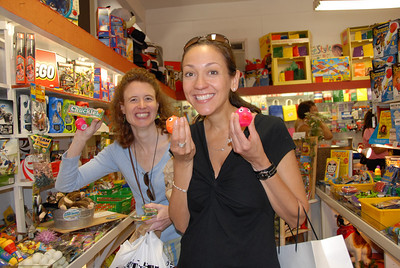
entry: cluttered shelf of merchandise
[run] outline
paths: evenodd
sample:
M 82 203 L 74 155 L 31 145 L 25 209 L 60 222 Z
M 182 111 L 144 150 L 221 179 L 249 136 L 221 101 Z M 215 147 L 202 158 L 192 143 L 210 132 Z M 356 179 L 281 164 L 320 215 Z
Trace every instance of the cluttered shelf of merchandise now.
M 0 15 L 12 20 L 20 25 L 29 29 L 34 29 L 35 32 L 46 39 L 46 44 L 52 41 L 52 50 L 56 52 L 57 49 L 69 51 L 61 53 L 69 55 L 73 52 L 84 56 L 88 58 L 92 61 L 118 73 L 124 73 L 133 68 L 137 68 L 137 66 L 102 43 L 94 36 L 87 32 L 82 28 L 67 20 L 63 16 L 44 5 L 39 1 L 24 1 L 20 0 L 16 1 L 0 0 Z M 170 97 L 176 99 L 175 91 L 164 84 L 160 82 L 161 89 Z
M 58 89 L 54 88 L 44 87 L 46 92 L 47 97 L 48 96 L 67 97 L 70 99 L 78 101 L 84 101 L 88 102 L 91 106 L 95 106 L 99 108 L 108 108 L 110 102 L 105 100 L 99 99 L 67 92 L 63 91 L 62 89 Z M 26 84 L 19 84 L 17 85 L 13 85 L 12 88 L 16 90 L 30 91 L 30 85 Z
M 271 95 L 276 94 L 308 92 L 337 90 L 346 89 L 370 88 L 370 80 L 353 80 L 351 81 L 332 82 L 320 83 L 297 84 L 285 85 L 275 85 L 252 87 L 246 87 L 238 89 L 239 94 L 244 96 L 257 95 Z M 176 93 L 176 100 L 185 100 L 184 92 L 180 91 Z
M 339 200 L 334 197 L 329 191 L 325 189 L 325 186 L 321 186 L 316 188 L 316 193 L 321 200 L 334 210 L 345 218 L 361 232 L 365 234 L 375 243 L 387 253 L 388 253 L 400 261 L 400 253 L 399 246 L 393 237 L 391 237 L 369 223 L 365 221 L 366 214 L 361 214 L 362 212 L 360 210 L 350 206 L 347 202 L 343 202 L 343 200 Z M 373 221 L 372 218 L 368 220 Z

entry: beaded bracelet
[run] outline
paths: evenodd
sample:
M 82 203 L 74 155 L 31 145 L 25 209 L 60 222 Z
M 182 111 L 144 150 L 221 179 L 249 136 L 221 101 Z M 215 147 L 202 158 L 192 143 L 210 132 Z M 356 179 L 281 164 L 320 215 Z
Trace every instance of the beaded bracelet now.
M 184 192 L 185 193 L 188 191 L 186 190 L 181 188 L 175 185 L 174 181 L 172 185 L 174 186 L 172 187 L 174 187 L 178 190 Z

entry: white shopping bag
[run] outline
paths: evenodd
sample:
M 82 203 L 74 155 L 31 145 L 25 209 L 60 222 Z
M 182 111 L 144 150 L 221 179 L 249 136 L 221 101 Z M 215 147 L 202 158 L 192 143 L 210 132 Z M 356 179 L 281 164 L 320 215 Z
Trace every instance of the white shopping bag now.
M 296 244 L 291 244 L 280 247 L 278 251 L 278 257 L 281 267 L 282 268 L 353 268 L 353 266 L 346 246 L 342 235 L 336 236 L 320 240 L 310 241 L 297 244 L 297 252 L 295 249 Z
M 163 243 L 157 236 L 153 231 L 151 231 L 140 237 L 132 243 L 127 240 L 120 246 L 120 249 L 117 253 L 110 267 L 111 268 L 122 268 L 141 267 L 164 268 L 174 268 L 173 264 L 169 261 L 167 257 L 163 251 Z

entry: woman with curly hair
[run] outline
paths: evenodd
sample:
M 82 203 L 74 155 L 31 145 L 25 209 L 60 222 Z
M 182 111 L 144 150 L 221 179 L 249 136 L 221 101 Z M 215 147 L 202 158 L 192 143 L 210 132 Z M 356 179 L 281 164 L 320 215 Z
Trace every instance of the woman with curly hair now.
M 90 161 L 79 167 L 79 158 L 87 142 L 101 126 L 102 122 L 95 119 L 85 131 L 77 130 L 69 149 L 63 155 L 59 174 L 56 183 L 56 189 L 62 192 L 69 192 L 77 190 L 113 172 L 121 172 L 132 191 L 136 204 L 136 214 L 143 214 L 142 206 L 157 209 L 159 213 L 150 220 L 145 221 L 150 230 L 161 231 L 161 239 L 164 243 L 164 249 L 170 259 L 176 264 L 180 245 L 180 236 L 176 231 L 170 219 L 168 209 L 169 203 L 165 193 L 166 189 L 164 178 L 164 169 L 171 158 L 169 151 L 170 145 L 170 137 L 166 129 L 165 122 L 168 117 L 172 115 L 167 102 L 154 75 L 142 68 L 134 68 L 126 73 L 116 88 L 115 96 L 111 103 L 112 123 L 115 134 L 115 142 L 105 148 Z

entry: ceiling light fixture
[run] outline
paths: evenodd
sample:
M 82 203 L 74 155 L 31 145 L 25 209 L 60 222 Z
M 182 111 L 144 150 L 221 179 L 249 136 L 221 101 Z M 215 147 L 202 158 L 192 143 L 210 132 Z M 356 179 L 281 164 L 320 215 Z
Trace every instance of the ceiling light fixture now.
M 355 10 L 376 9 L 400 8 L 400 0 L 382 0 L 376 1 L 378 0 L 314 0 L 313 5 L 314 10 L 320 11 L 337 10 Z

